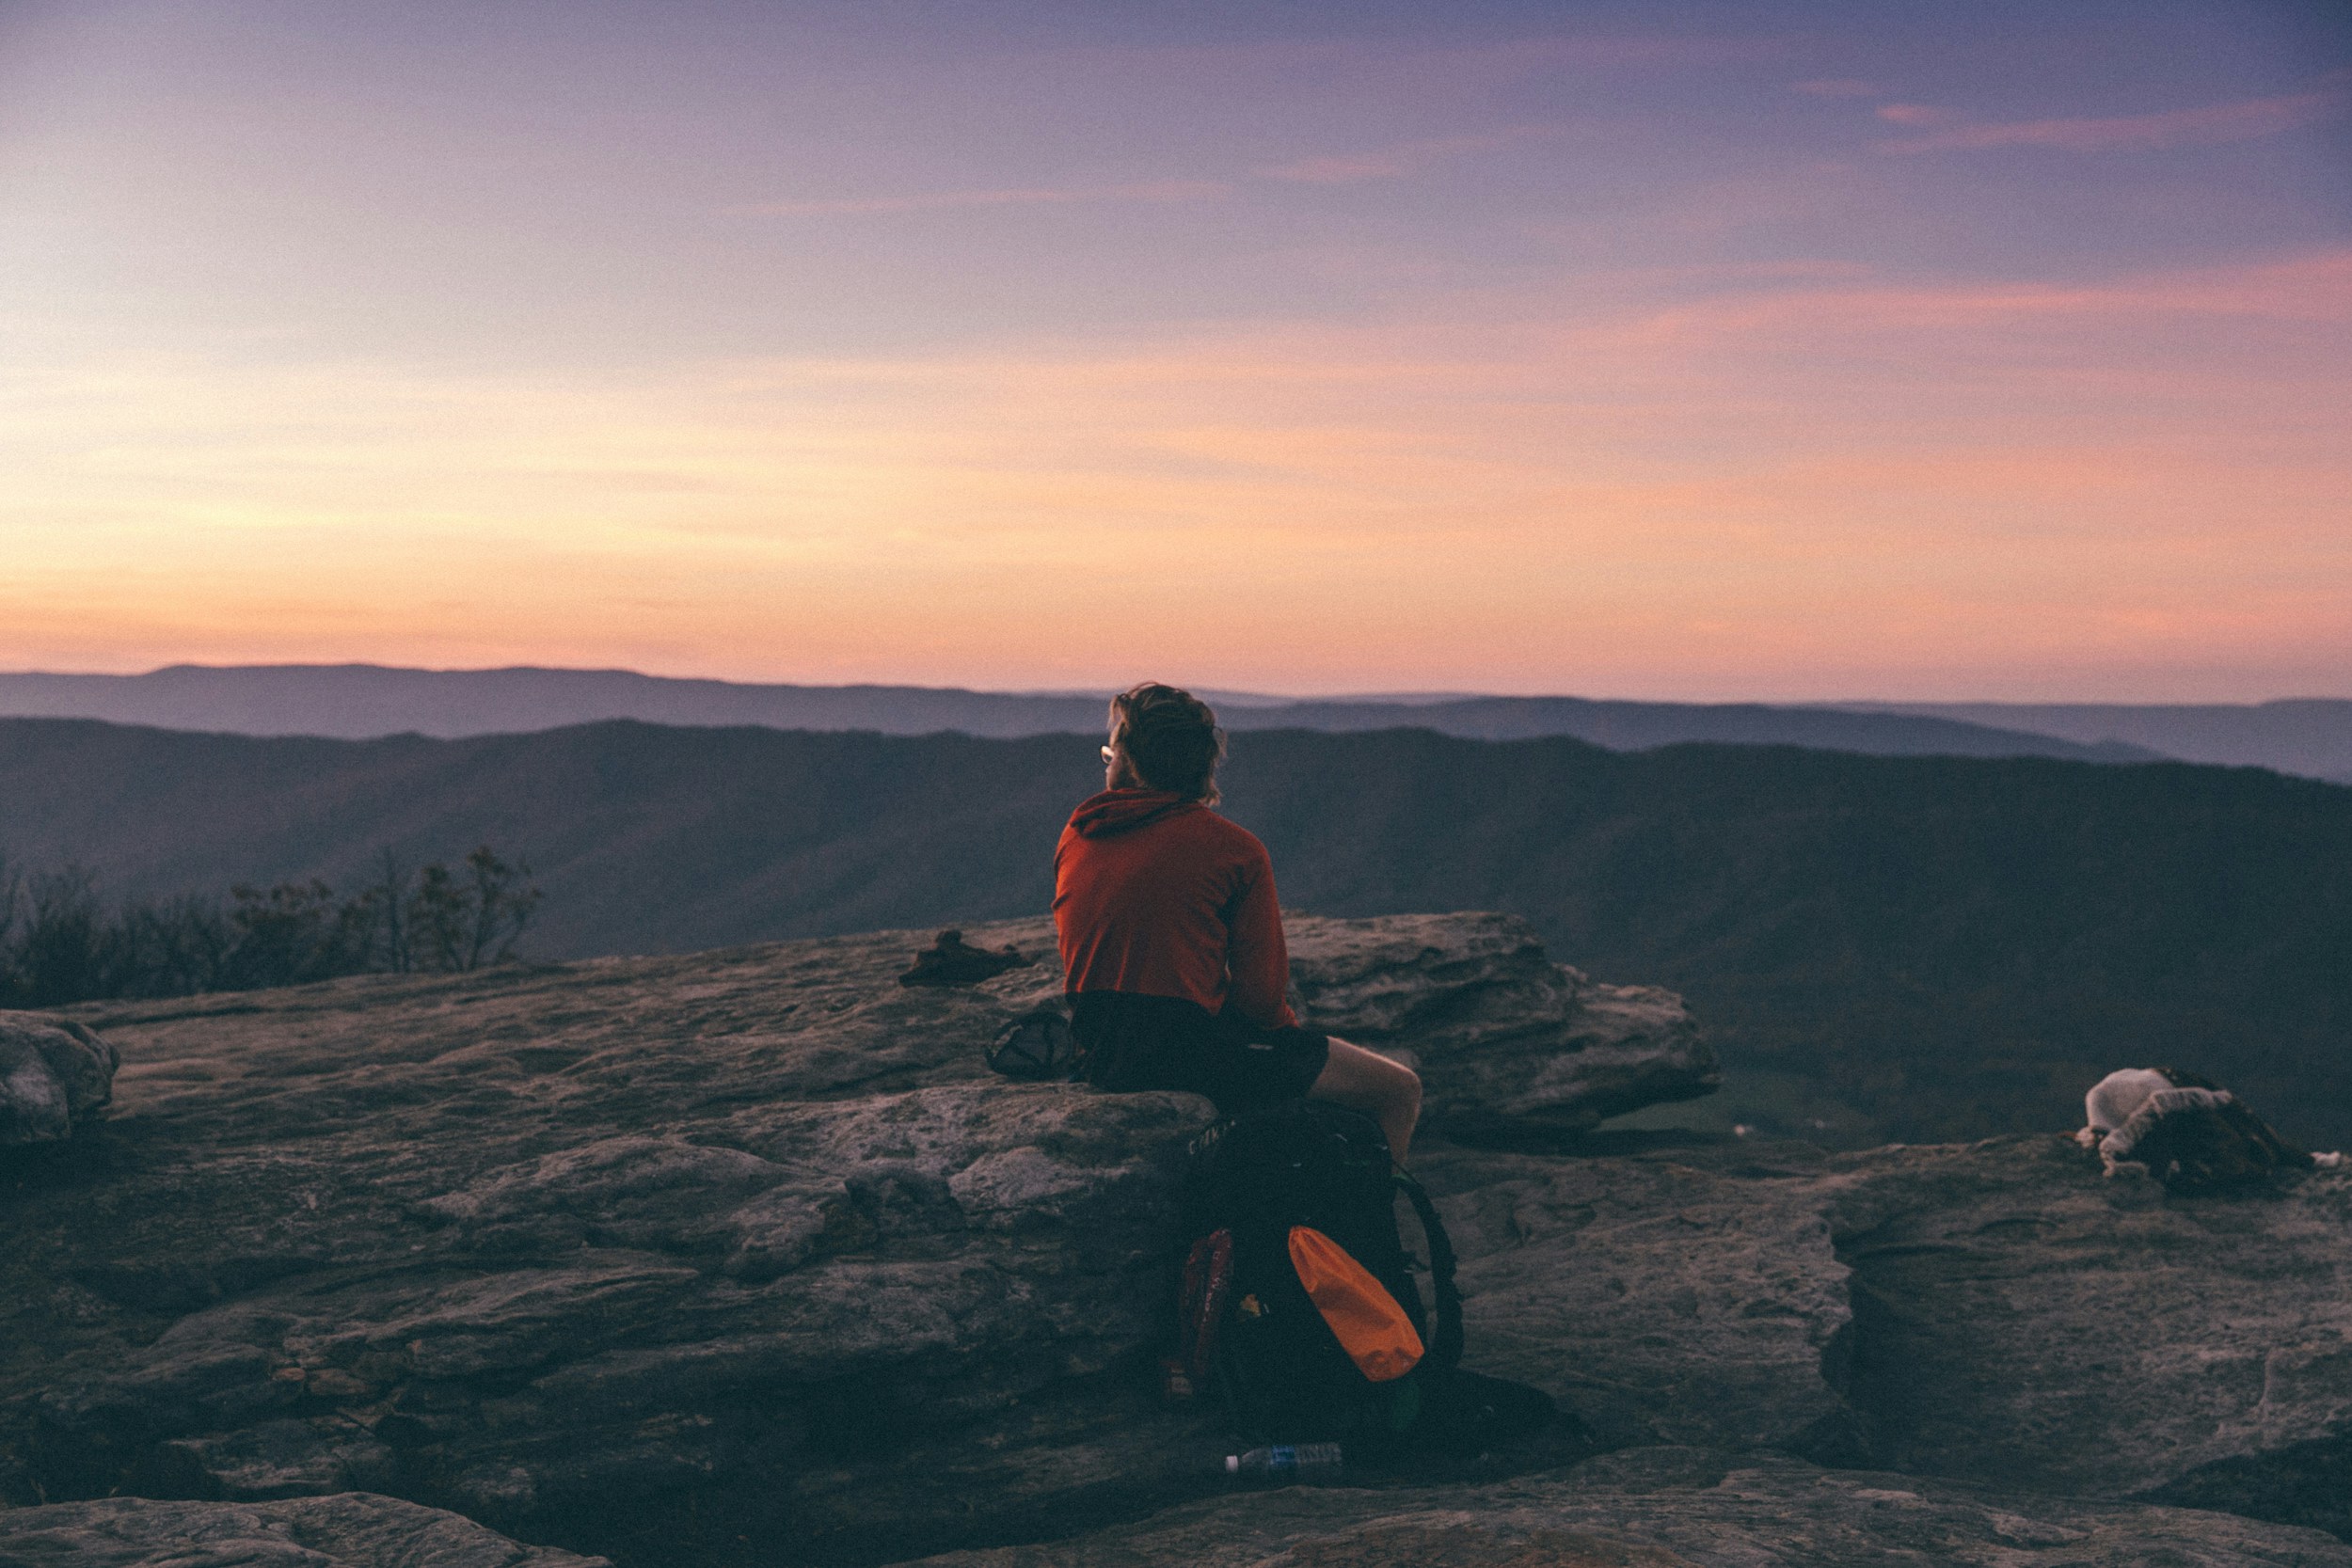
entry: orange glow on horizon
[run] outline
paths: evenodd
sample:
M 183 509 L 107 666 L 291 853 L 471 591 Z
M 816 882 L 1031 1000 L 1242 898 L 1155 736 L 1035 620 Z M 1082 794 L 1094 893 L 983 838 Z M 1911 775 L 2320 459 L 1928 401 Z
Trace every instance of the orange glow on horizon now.
M 0 666 L 129 671 L 172 661 L 611 665 L 740 679 L 1043 688 L 1113 685 L 1146 668 L 1211 685 L 1283 691 L 1470 689 L 1692 698 L 2241 698 L 2352 692 L 2352 467 L 2341 436 L 2351 395 L 2352 252 L 2092 286 L 1886 288 L 1846 275 L 1730 280 L 1696 302 L 1629 280 L 1604 297 L 1470 295 L 1365 325 L 1242 325 L 1126 342 L 1030 342 L 936 357 L 699 363 L 647 376 L 478 377 L 373 364 L 295 367 L 144 359 L 17 366 L 0 385 L 13 479 L 0 508 L 11 565 L 0 586 Z

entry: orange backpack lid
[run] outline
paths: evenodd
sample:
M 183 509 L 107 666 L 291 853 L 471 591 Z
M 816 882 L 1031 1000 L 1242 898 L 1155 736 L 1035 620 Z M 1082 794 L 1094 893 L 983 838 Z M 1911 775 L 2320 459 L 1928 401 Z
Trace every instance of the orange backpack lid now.
M 1410 1372 L 1423 1355 L 1423 1344 L 1409 1316 L 1379 1280 L 1328 1236 L 1301 1225 L 1289 1230 L 1289 1259 L 1311 1300 L 1365 1378 L 1375 1383 L 1391 1381 Z

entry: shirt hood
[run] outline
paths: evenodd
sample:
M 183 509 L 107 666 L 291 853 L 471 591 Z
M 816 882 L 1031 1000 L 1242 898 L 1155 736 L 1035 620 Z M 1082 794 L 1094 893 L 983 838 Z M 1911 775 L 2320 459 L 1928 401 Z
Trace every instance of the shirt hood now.
M 1137 788 L 1119 788 L 1101 792 L 1079 804 L 1070 819 L 1070 828 L 1083 837 L 1099 838 L 1131 831 L 1199 803 L 1193 799 L 1170 792 Z

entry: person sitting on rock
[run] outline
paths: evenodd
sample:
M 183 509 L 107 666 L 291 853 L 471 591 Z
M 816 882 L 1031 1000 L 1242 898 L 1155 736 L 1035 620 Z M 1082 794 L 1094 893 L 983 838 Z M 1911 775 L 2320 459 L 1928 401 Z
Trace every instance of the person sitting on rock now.
M 1362 1111 L 1380 1122 L 1397 1162 L 1405 1161 L 1421 1105 L 1421 1082 L 1412 1070 L 1375 1053 L 1300 1026 L 1286 1000 L 1289 961 L 1269 856 L 1260 839 L 1213 811 L 1225 738 L 1210 707 L 1183 689 L 1144 682 L 1112 700 L 1104 790 L 1077 806 L 1057 846 L 1054 911 L 1082 1069 L 1090 1084 L 1120 1092 L 1174 1088 L 1206 1095 L 1227 1116 L 1308 1095 Z

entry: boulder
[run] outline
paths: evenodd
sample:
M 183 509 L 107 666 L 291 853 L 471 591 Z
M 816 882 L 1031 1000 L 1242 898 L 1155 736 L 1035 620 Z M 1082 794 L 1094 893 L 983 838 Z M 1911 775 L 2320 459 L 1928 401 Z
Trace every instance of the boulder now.
M 0 1148 L 61 1142 L 108 1103 L 119 1059 L 115 1048 L 78 1022 L 42 1014 L 0 1011 Z
M 516 1544 L 460 1516 L 384 1497 L 346 1494 L 264 1504 L 234 1504 L 117 1497 L 0 1511 L 0 1562 L 61 1568 L 610 1568 L 606 1560 Z
M 1615 1452 L 1569 1469 L 1480 1486 L 1367 1490 L 1306 1487 L 1192 1503 L 1132 1524 L 1048 1544 L 949 1554 L 924 1560 L 924 1568 L 1872 1568 L 1928 1563 L 2005 1568 L 2041 1561 L 2078 1568 L 2352 1568 L 2352 1547 L 2319 1532 L 2214 1513 L 2143 1504 L 2076 1501 L 2029 1491 L 1986 1488 L 1890 1473 L 1824 1470 L 1788 1457 L 1728 1454 L 1681 1447 Z
M 1514 915 L 1473 913 L 1302 923 L 1293 943 L 1293 978 L 1311 1025 L 1407 1060 L 1424 1080 L 1423 1124 L 1432 1132 L 1473 1138 L 1523 1138 L 1530 1131 L 1581 1133 L 1607 1118 L 1652 1104 L 1698 1098 L 1719 1087 L 1719 1067 L 1679 997 L 1653 987 L 1603 985 L 1548 958 L 1527 922 Z

